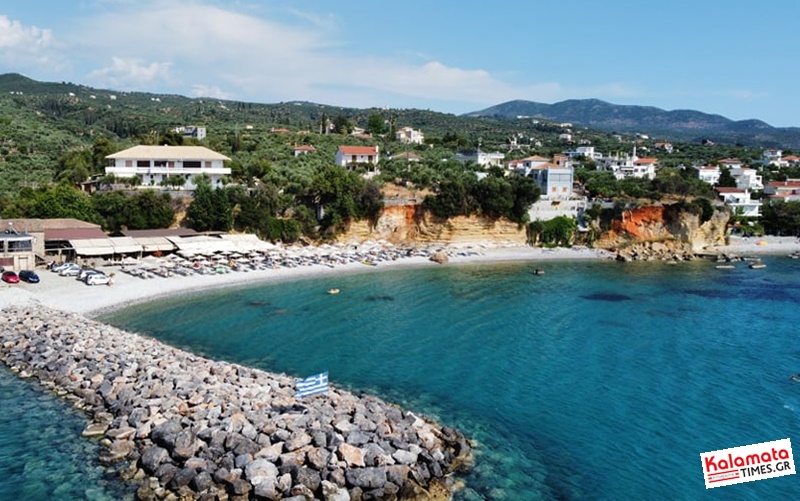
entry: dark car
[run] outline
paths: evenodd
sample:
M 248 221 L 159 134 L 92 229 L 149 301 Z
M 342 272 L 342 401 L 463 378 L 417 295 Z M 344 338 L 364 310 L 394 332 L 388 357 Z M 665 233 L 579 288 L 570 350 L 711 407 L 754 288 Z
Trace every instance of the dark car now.
M 40 279 L 38 275 L 34 271 L 30 270 L 21 270 L 18 275 L 20 280 L 30 283 L 39 283 Z
M 2 279 L 4 282 L 11 283 L 17 283 L 19 282 L 19 278 L 17 274 L 15 272 L 11 271 L 6 271 L 2 273 Z

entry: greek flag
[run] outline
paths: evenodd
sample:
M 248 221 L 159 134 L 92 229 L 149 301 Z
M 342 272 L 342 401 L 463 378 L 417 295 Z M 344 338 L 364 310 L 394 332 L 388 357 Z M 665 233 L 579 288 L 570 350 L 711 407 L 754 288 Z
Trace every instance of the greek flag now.
M 328 392 L 328 371 L 322 373 L 310 376 L 297 382 L 295 398 L 299 398 Z

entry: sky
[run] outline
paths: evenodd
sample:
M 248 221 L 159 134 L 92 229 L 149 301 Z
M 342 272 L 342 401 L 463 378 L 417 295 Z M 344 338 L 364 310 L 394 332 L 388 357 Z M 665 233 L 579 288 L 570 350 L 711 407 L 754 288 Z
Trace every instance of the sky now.
M 40 81 L 69 82 L 118 91 L 136 91 L 265 103 L 307 101 L 345 107 L 415 108 L 462 114 L 516 99 L 552 103 L 568 99 L 595 98 L 617 104 L 653 106 L 667 110 L 693 109 L 738 120 L 756 118 L 775 126 L 800 126 L 800 66 L 797 59 L 800 35 L 793 22 L 800 17 L 798 0 L 737 1 L 723 0 L 672 0 L 668 2 L 621 0 L 544 1 L 540 0 L 406 0 L 399 2 L 356 0 L 0 0 L 0 73 L 16 72 Z

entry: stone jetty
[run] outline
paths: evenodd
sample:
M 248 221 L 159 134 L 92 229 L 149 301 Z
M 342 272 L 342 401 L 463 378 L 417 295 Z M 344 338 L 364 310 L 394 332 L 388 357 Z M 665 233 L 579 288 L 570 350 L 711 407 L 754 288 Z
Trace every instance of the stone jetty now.
M 371 396 L 360 396 L 332 387 L 327 394 L 298 400 L 294 396 L 295 379 L 234 364 L 210 360 L 77 315 L 41 307 L 14 307 L 4 309 L 0 324 L 0 359 L 22 378 L 33 378 L 86 412 L 90 422 L 82 435 L 99 440 L 104 447 L 98 460 L 119 472 L 141 500 L 173 499 L 228 500 L 265 499 L 321 499 L 338 501 L 380 499 L 449 499 L 453 486 L 452 473 L 467 469 L 471 459 L 471 446 L 462 434 Z

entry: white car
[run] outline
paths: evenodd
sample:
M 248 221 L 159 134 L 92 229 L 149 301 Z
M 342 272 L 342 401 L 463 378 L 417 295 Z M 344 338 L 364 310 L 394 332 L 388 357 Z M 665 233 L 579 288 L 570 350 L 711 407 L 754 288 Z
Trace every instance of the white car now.
M 81 270 L 81 266 L 73 263 L 63 268 L 58 272 L 60 276 L 69 276 L 73 277 L 78 276 Z
M 90 275 L 99 273 L 103 273 L 101 271 L 89 268 L 85 268 L 81 269 L 77 277 L 78 280 L 83 281 Z
M 50 269 L 53 273 L 58 273 L 63 269 L 73 264 L 74 263 L 68 262 L 64 262 L 62 263 L 54 264 Z
M 111 282 L 111 278 L 103 273 L 95 273 L 88 275 L 85 279 L 85 283 L 88 285 L 107 285 Z

